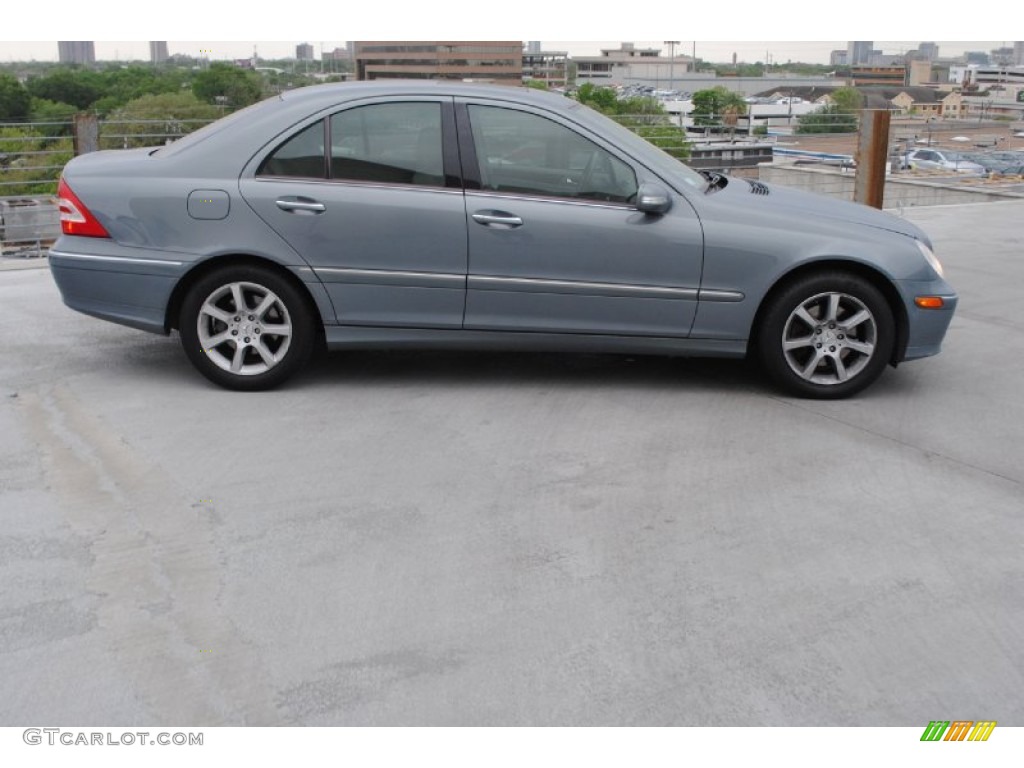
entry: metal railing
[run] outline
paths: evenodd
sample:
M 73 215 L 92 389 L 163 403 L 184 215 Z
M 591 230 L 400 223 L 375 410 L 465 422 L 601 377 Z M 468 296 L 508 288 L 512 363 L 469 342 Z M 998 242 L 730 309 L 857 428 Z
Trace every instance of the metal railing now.
M 75 155 L 74 121 L 0 123 L 0 197 L 43 195 L 54 195 L 63 166 Z M 167 144 L 212 121 L 207 119 L 123 119 L 99 121 L 99 149 L 121 149 Z

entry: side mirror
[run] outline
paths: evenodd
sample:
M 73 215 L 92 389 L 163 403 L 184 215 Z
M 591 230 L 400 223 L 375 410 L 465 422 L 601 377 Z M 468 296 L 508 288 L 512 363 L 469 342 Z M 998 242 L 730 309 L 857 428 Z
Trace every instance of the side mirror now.
M 639 186 L 636 199 L 636 209 L 644 213 L 660 215 L 668 211 L 672 203 L 670 195 L 664 187 L 653 183 L 644 183 Z

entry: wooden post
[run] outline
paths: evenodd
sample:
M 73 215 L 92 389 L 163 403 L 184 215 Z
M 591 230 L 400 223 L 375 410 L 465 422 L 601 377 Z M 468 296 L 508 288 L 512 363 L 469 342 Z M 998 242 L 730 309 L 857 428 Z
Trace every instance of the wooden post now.
M 99 132 L 98 119 L 96 115 L 86 114 L 76 114 L 73 119 L 73 143 L 75 157 L 90 152 L 99 151 Z
M 885 168 L 888 151 L 890 124 L 890 112 L 886 110 L 862 110 L 856 158 L 857 166 L 855 181 L 854 201 L 880 209 L 883 207 L 885 180 Z

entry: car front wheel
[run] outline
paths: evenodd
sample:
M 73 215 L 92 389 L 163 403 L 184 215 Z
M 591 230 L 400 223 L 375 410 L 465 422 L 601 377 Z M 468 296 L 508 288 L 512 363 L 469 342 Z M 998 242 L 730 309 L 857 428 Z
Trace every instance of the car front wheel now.
M 771 299 L 758 334 L 757 346 L 760 359 L 768 375 L 784 389 L 798 396 L 826 399 L 847 397 L 864 389 L 878 378 L 891 358 L 895 337 L 893 313 L 881 292 L 867 280 L 849 273 L 831 272 L 805 277 L 788 286 Z
M 298 371 L 309 359 L 315 341 L 315 328 L 312 316 L 300 291 L 285 278 L 265 267 L 248 265 L 223 267 L 200 279 L 189 291 L 183 302 L 179 325 L 183 347 L 190 360 L 203 375 L 219 385 L 236 390 L 262 390 L 277 386 Z

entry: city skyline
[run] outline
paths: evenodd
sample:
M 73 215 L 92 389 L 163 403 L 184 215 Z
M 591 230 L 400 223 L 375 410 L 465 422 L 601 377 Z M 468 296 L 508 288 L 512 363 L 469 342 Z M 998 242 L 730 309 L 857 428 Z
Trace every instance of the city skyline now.
M 848 47 L 846 41 L 681 41 L 676 48 L 677 55 L 692 55 L 695 47 L 697 56 L 705 61 L 730 62 L 735 52 L 738 62 L 749 63 L 770 61 L 781 65 L 788 61 L 827 64 L 831 51 Z M 212 60 L 229 60 L 249 58 L 255 53 L 262 59 L 280 59 L 295 58 L 296 45 L 306 42 L 313 46 L 315 59 L 319 60 L 322 51 L 327 53 L 346 46 L 346 41 L 319 41 L 298 39 L 285 41 L 167 41 L 169 53 L 208 58 Z M 990 51 L 995 48 L 1014 45 L 1012 41 L 876 41 L 873 46 L 887 54 L 898 54 L 917 48 L 921 42 L 936 42 L 942 58 L 959 56 L 968 51 Z M 1 41 L 0 46 L 0 62 L 29 61 L 58 61 L 58 45 L 57 41 Z M 623 42 L 632 42 L 641 47 L 665 48 L 664 41 L 626 40 L 601 41 L 586 40 L 566 41 L 542 41 L 544 50 L 566 50 L 573 56 L 599 56 L 601 48 L 616 48 Z M 149 41 L 95 41 L 96 59 L 104 61 L 149 61 Z

